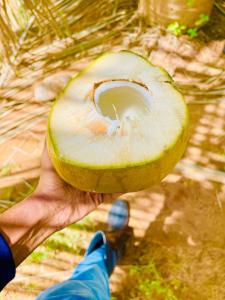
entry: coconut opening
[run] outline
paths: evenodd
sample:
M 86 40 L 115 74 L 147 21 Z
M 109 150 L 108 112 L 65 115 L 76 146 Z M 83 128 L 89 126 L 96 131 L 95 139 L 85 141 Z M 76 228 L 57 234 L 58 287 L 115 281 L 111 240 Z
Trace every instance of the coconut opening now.
M 140 115 L 144 114 L 149 113 L 151 99 L 152 97 L 148 89 L 140 84 L 124 80 L 120 80 L 116 81 L 107 81 L 102 83 L 98 85 L 94 92 L 94 101 L 98 110 L 103 116 L 107 118 L 111 121 L 121 121 L 125 119 L 133 119 L 140 118 Z

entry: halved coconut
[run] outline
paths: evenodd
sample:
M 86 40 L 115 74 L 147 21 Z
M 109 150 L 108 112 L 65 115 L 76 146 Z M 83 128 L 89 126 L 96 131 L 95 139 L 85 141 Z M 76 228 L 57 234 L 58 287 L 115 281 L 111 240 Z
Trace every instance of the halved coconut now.
M 152 65 L 144 58 L 134 53 L 127 51 L 122 51 L 117 53 L 108 53 L 100 57 L 78 75 L 70 81 L 54 105 L 49 118 L 48 131 L 48 147 L 51 159 L 59 175 L 67 182 L 77 188 L 88 191 L 104 192 L 129 192 L 145 189 L 158 182 L 171 171 L 184 152 L 187 139 L 188 114 L 186 105 L 181 94 L 175 89 L 168 74 L 162 69 Z

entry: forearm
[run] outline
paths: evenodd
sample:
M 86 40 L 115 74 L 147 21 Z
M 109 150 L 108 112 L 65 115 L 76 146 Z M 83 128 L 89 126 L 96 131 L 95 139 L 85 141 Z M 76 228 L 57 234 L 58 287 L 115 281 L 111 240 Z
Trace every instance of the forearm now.
M 18 204 L 17 204 L 0 215 L 0 230 L 4 237 L 7 241 L 11 249 L 16 267 L 41 243 L 49 236 L 53 233 L 58 229 L 56 226 L 50 226 L 48 221 L 47 210 L 44 199 L 40 199 L 42 196 L 35 193 Z
M 29 197 L 17 204 L 0 215 L 0 231 L 10 247 L 16 267 L 39 245 L 48 237 L 53 233 L 73 223 L 78 221 L 93 210 L 105 199 L 111 199 L 115 196 L 111 194 L 105 194 L 105 195 L 81 191 L 69 185 L 60 178 L 55 171 L 48 156 L 47 150 L 45 146 L 42 161 L 42 170 L 39 182 L 35 192 Z

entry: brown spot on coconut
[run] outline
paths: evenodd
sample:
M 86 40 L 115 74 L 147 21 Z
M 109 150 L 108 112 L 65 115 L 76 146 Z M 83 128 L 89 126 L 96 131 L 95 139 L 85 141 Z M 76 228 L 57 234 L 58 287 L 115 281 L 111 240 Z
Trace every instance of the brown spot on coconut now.
M 107 132 L 107 124 L 105 122 L 101 121 L 94 121 L 90 123 L 87 126 L 93 134 L 98 135 L 106 134 Z

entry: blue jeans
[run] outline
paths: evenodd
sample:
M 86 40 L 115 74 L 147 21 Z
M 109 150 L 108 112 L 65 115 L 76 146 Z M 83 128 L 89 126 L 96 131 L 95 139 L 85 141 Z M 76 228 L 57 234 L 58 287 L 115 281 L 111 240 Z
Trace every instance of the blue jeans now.
M 104 232 L 98 231 L 94 236 L 86 252 L 84 259 L 77 267 L 74 271 L 72 275 L 69 279 L 50 288 L 42 292 L 35 300 L 106 300 L 110 300 L 109 277 L 113 270 L 117 262 L 117 253 L 110 246 L 106 239 Z

